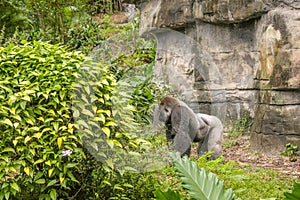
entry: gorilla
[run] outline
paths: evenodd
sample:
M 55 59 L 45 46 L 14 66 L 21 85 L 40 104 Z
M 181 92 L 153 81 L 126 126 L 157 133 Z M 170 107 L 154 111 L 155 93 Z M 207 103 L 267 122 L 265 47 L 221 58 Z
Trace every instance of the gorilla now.
M 175 98 L 169 96 L 165 96 L 161 101 L 158 110 L 159 120 L 165 123 L 166 129 L 166 137 L 168 141 L 171 141 L 171 148 L 179 152 L 180 152 L 181 156 L 186 155 L 190 156 L 192 142 L 199 142 L 197 150 L 198 155 L 201 155 L 209 151 L 213 152 L 211 159 L 216 159 L 221 155 L 223 140 L 223 126 L 221 121 L 217 117 L 210 115 L 199 113 L 195 114 L 192 109 L 188 107 L 185 103 Z

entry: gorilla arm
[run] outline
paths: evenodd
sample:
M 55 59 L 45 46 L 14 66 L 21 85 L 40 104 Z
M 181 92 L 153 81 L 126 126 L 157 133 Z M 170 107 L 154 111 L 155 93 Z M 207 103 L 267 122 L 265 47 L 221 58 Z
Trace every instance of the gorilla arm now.
M 175 107 L 174 108 L 171 116 L 172 128 L 171 133 L 174 137 L 171 145 L 172 149 L 176 150 L 176 151 L 180 152 L 181 156 L 186 155 L 190 156 L 189 155 L 191 150 L 191 145 L 198 131 L 198 122 L 194 113 L 185 105 L 179 105 Z
M 199 135 L 199 123 L 195 114 L 185 103 L 177 99 L 172 97 L 166 96 L 162 100 L 159 106 L 159 120 L 165 123 L 167 129 L 166 133 L 167 139 L 172 141 L 171 146 L 173 150 L 179 151 L 182 155 L 186 154 L 189 155 L 190 153 L 192 141 Z

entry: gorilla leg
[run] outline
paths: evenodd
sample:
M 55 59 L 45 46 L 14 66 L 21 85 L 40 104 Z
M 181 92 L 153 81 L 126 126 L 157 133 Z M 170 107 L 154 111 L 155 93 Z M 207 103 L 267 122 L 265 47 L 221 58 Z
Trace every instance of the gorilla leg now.
M 223 126 L 220 120 L 216 117 L 215 116 L 198 113 L 197 115 L 196 113 L 199 123 L 201 124 L 200 127 L 203 126 L 207 126 L 207 132 L 202 145 L 199 143 L 197 151 L 199 156 L 209 151 L 212 151 L 213 153 L 211 158 L 214 159 L 218 158 L 221 154 L 222 150 L 223 138 Z

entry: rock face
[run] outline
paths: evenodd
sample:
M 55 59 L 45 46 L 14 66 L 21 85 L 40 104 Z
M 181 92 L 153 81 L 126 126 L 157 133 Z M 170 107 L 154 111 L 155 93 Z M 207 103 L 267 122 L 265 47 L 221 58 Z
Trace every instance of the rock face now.
M 151 34 L 158 40 L 155 70 L 156 75 L 168 84 L 173 86 L 175 91 L 196 111 L 216 115 L 224 121 L 225 125 L 231 126 L 233 121 L 249 116 L 254 120 L 251 132 L 251 146 L 256 150 L 268 152 L 277 152 L 290 142 L 300 147 L 300 4 L 299 0 L 198 0 L 148 0 L 141 5 L 141 18 L 140 33 L 144 35 Z

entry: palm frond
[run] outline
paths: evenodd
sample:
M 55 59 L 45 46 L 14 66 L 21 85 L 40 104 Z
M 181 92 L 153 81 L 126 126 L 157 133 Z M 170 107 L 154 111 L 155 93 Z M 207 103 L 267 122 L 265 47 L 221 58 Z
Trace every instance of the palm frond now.
M 171 157 L 173 158 L 174 164 L 178 174 L 183 182 L 183 187 L 188 190 L 188 194 L 193 198 L 197 200 L 234 200 L 234 194 L 231 188 L 225 191 L 223 181 L 219 181 L 216 175 L 212 173 L 207 174 L 203 168 L 200 170 L 195 162 L 191 162 L 187 156 L 181 158 L 179 153 L 171 153 Z

